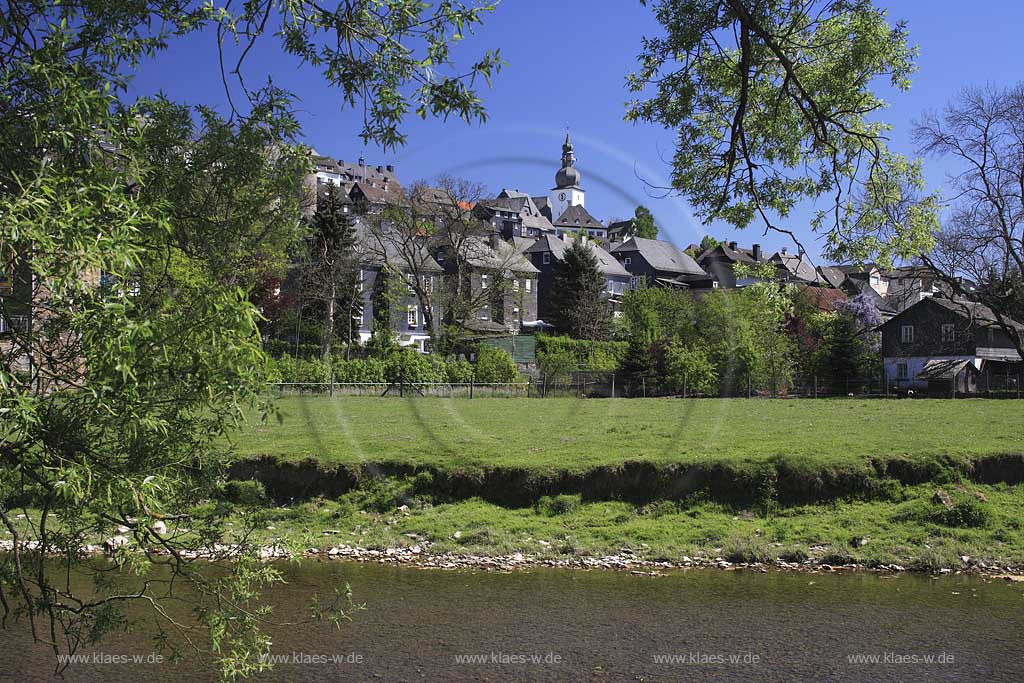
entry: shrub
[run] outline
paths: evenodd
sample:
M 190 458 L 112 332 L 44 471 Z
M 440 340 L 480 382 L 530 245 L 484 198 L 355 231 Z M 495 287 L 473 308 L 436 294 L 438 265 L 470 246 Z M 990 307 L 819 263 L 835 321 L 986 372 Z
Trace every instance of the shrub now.
M 759 539 L 755 538 L 738 538 L 731 541 L 723 547 L 722 555 L 725 560 L 734 563 L 762 563 L 772 561 L 773 557 L 768 545 Z
M 932 516 L 933 520 L 950 527 L 969 528 L 975 528 L 987 526 L 991 517 L 990 509 L 979 500 L 970 494 L 961 493 L 953 497 L 953 505 L 951 509 L 947 509 L 944 505 L 938 505 Z
M 270 374 L 276 381 L 288 383 L 325 383 L 330 381 L 331 365 L 321 359 L 302 359 L 284 355 L 270 362 Z
M 265 488 L 261 482 L 254 480 L 231 480 L 224 483 L 220 491 L 220 497 L 224 500 L 234 504 L 246 506 L 257 506 L 263 504 L 266 500 Z
M 933 523 L 951 527 L 966 528 L 974 528 L 987 526 L 991 519 L 991 511 L 987 505 L 970 493 L 957 491 L 950 497 L 951 505 L 948 509 L 945 504 L 934 499 L 928 500 L 919 499 L 906 502 L 898 506 L 894 515 L 894 521 L 914 521 L 920 523 Z
M 508 383 L 517 381 L 519 377 L 518 368 L 509 353 L 501 349 L 485 345 L 481 345 L 477 353 L 477 359 L 475 373 L 475 381 L 481 383 Z
M 383 514 L 393 512 L 400 506 L 421 507 L 429 502 L 429 492 L 432 479 L 429 473 L 421 473 L 413 477 L 378 477 L 366 478 L 359 482 L 358 486 L 340 498 L 341 505 L 351 505 L 359 509 Z
M 581 370 L 599 372 L 609 372 L 616 371 L 624 358 L 628 347 L 626 342 L 579 340 L 561 336 L 538 335 L 536 340 L 538 364 L 543 364 L 547 356 L 562 356 L 561 364 L 572 364 L 572 370 Z
M 447 382 L 455 384 L 463 384 L 472 382 L 474 378 L 474 366 L 466 359 L 459 358 L 457 359 L 449 359 L 446 364 L 446 370 Z
M 334 365 L 335 381 L 345 383 L 383 383 L 385 379 L 385 370 L 384 363 L 377 359 L 371 359 L 335 360 Z
M 675 514 L 680 511 L 679 504 L 671 500 L 658 500 L 645 505 L 638 510 L 636 514 L 658 518 L 667 515 Z
M 440 368 L 435 359 L 410 349 L 403 349 L 387 356 L 383 363 L 384 375 L 387 382 L 424 383 L 436 383 L 446 381 L 446 374 L 443 368 L 443 360 Z
M 548 517 L 557 516 L 570 513 L 578 509 L 582 503 L 582 497 L 578 494 L 573 495 L 565 494 L 554 496 L 545 496 L 539 499 L 535 507 L 538 513 Z
M 716 391 L 718 377 L 705 346 L 699 345 L 687 347 L 677 343 L 671 343 L 668 347 L 665 354 L 666 379 L 672 391 L 678 392 L 684 391 L 690 394 L 709 394 Z

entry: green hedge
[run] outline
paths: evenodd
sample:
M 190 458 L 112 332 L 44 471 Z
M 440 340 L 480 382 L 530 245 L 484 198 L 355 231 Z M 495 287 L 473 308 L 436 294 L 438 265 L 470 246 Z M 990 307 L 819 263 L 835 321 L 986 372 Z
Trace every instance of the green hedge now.
M 331 381 L 332 365 L 335 383 L 389 383 L 403 381 L 410 384 L 429 383 L 500 383 L 520 381 L 517 366 L 507 352 L 483 346 L 477 356 L 476 366 L 463 358 L 444 359 L 439 356 L 425 355 L 410 349 L 395 351 L 383 359 L 375 358 L 346 360 L 337 357 L 330 363 L 317 359 L 305 359 L 284 355 L 269 360 L 269 376 L 271 382 L 292 383 L 327 383 Z
M 628 346 L 628 342 L 579 340 L 563 336 L 537 335 L 537 355 L 539 364 L 544 365 L 546 356 L 562 359 L 571 358 L 575 361 L 576 369 L 585 371 L 608 372 L 617 370 L 625 356 Z

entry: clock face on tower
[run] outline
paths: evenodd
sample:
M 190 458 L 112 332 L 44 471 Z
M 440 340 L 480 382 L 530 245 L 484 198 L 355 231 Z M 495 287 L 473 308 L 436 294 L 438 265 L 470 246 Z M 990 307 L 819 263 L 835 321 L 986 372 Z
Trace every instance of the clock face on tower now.
M 563 192 L 559 194 L 559 199 L 563 201 L 565 200 L 566 196 L 564 192 Z

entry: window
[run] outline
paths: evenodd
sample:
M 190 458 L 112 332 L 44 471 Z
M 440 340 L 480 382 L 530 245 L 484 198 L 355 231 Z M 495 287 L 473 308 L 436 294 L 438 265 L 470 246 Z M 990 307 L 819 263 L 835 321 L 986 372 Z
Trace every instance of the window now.
M 941 324 L 941 338 L 942 342 L 955 342 L 955 328 L 954 324 Z
M 359 272 L 357 284 L 357 291 L 361 293 L 363 290 L 365 277 L 363 269 L 360 269 Z
M 513 307 L 512 314 L 512 316 L 514 321 L 518 321 L 520 318 L 520 309 L 517 307 Z
M 909 374 L 908 363 L 902 362 L 897 364 L 897 378 L 902 380 L 909 379 Z
M 635 276 L 630 278 L 630 288 L 635 291 L 639 286 L 641 278 Z
M 415 328 L 418 323 L 418 312 L 416 306 L 409 306 L 407 312 L 407 320 L 409 328 Z
M 872 286 L 876 286 L 880 285 L 881 281 L 881 279 L 879 275 L 874 273 L 871 277 L 871 284 Z
M 913 343 L 914 339 L 914 327 L 911 325 L 902 325 L 901 328 L 901 342 L 906 344 Z
M 525 291 L 530 292 L 532 288 L 532 280 L 528 279 L 524 279 L 525 285 Z
M 483 306 L 480 313 L 480 320 L 488 320 L 490 317 L 490 313 L 489 306 Z
M 542 254 L 542 264 L 545 265 L 549 265 L 550 263 L 550 253 L 546 252 Z
M 631 257 L 625 257 L 623 262 L 625 266 L 627 266 L 631 265 Z
M 488 276 L 487 274 L 483 274 L 482 276 L 481 274 L 481 289 L 487 289 L 488 287 Z
M 518 292 L 520 288 L 520 283 L 518 278 L 514 278 L 512 281 L 512 289 L 514 292 Z
M 411 274 L 407 274 L 406 277 L 407 285 L 407 289 L 410 294 L 415 293 L 415 288 L 414 284 L 415 282 L 415 277 Z

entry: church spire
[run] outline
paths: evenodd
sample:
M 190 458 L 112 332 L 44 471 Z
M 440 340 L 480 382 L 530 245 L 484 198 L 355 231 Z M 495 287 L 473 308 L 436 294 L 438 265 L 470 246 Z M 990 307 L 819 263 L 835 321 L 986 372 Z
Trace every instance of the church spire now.
M 567 129 L 566 136 L 562 148 L 562 163 L 563 167 L 572 167 L 575 162 L 574 152 L 568 128 Z
M 562 166 L 556 174 L 556 188 L 562 188 L 575 187 L 579 185 L 580 181 L 580 172 L 574 167 L 575 161 L 574 149 L 568 129 L 567 130 L 565 141 L 562 146 Z

